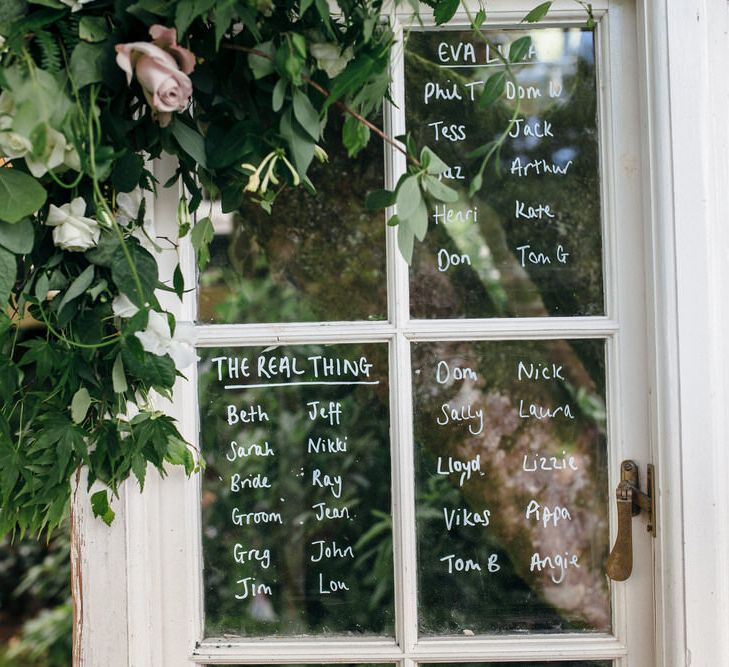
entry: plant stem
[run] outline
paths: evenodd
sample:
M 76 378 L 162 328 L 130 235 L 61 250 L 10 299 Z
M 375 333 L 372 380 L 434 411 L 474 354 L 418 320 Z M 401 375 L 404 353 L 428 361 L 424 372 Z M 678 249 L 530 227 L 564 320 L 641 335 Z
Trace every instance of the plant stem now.
M 111 226 L 118 238 L 126 261 L 131 272 L 135 287 L 139 295 L 140 304 L 144 305 L 145 301 L 144 291 L 135 265 L 125 241 L 124 236 L 115 217 L 109 207 L 99 185 L 95 162 L 95 127 L 100 135 L 100 128 L 98 121 L 94 122 L 97 90 L 92 86 L 89 102 L 89 111 L 87 123 L 87 127 L 89 142 L 89 160 L 96 205 L 106 213 Z
M 65 335 L 55 329 L 51 324 L 41 304 L 38 303 L 39 310 L 42 318 L 49 331 L 58 339 L 70 346 L 86 349 L 96 349 L 108 346 L 116 343 L 120 334 L 114 334 L 110 340 L 95 344 L 88 344 L 82 343 L 68 339 Z
M 374 132 L 384 141 L 400 152 L 413 164 L 419 168 L 423 166 L 416 157 L 411 155 L 404 149 L 400 143 L 390 137 L 378 127 L 370 121 L 340 100 L 334 102 L 342 111 L 350 115 Z M 260 50 L 227 43 L 222 46 L 229 50 L 239 51 L 255 55 L 273 62 L 275 58 Z M 311 86 L 326 98 L 330 97 L 330 92 L 325 88 L 310 78 L 302 75 L 302 80 Z

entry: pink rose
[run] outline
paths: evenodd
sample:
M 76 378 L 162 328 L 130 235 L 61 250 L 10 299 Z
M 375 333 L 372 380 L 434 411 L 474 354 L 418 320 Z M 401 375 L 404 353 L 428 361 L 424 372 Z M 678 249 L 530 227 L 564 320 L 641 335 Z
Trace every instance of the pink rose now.
M 116 59 L 118 65 L 126 73 L 128 85 L 134 74 L 142 87 L 146 99 L 153 111 L 153 115 L 162 127 L 167 126 L 171 120 L 171 113 L 184 110 L 188 104 L 192 93 L 192 83 L 187 75 L 193 71 L 195 63 L 194 53 L 176 44 L 176 30 L 159 25 L 152 25 L 148 31 L 154 42 L 137 42 L 116 45 L 117 54 Z

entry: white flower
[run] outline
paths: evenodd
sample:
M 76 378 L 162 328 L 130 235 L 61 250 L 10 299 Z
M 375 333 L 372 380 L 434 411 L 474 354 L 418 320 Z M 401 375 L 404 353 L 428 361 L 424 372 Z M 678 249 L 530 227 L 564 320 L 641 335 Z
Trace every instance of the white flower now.
M 79 11 L 83 5 L 93 1 L 94 0 L 61 0 L 61 3 L 71 8 L 71 11 L 74 12 Z
M 144 196 L 143 191 L 137 187 L 130 192 L 119 193 L 116 200 L 117 206 L 116 218 L 119 225 L 126 228 L 138 218 L 140 209 Z M 156 232 L 154 224 L 152 220 L 145 217 L 141 227 L 139 227 L 132 232 L 132 236 L 138 239 L 141 245 L 150 252 L 159 251 L 154 242 Z
M 169 324 L 167 316 L 151 309 L 149 316 L 147 327 L 144 331 L 134 333 L 140 341 L 144 350 L 158 356 L 169 355 L 180 370 L 185 368 L 197 360 L 197 356 L 192 345 L 192 338 L 188 332 L 178 328 L 175 333 L 175 337 L 171 336 Z
M 14 107 L 14 101 L 5 91 L 0 96 L 0 157 L 11 159 L 23 157 L 32 150 L 32 144 L 28 138 L 23 135 L 12 130 Z
M 130 192 L 122 192 L 117 195 L 117 220 L 120 225 L 126 227 L 137 218 L 143 197 L 143 193 L 139 187 L 137 187 Z
M 64 135 L 53 128 L 47 127 L 45 149 L 42 157 L 36 159 L 30 155 L 26 155 L 26 163 L 31 174 L 37 178 L 42 177 L 45 173 L 62 165 L 65 157 L 66 141 Z
M 25 157 L 32 151 L 32 144 L 29 139 L 16 132 L 10 131 L 0 131 L 0 156 L 11 159 Z M 4 129 L 2 120 L 8 118 L 3 116 L 0 120 L 0 129 Z
M 334 78 L 346 68 L 347 64 L 353 57 L 353 51 L 350 46 L 341 51 L 339 45 L 331 43 L 312 43 L 309 47 L 310 53 L 316 59 L 318 68 L 326 72 L 329 78 Z
M 38 179 L 46 173 L 63 165 L 74 169 L 80 172 L 80 162 L 78 154 L 75 148 L 72 144 L 68 144 L 64 135 L 60 132 L 51 127 L 46 127 L 46 132 L 45 147 L 43 155 L 38 159 L 29 155 L 24 156 L 30 173 Z
M 66 145 L 63 164 L 67 167 L 75 171 L 80 172 L 81 168 L 80 157 L 75 146 L 70 143 Z
M 115 315 L 122 318 L 127 318 L 131 317 L 137 313 L 139 309 L 126 295 L 120 294 L 112 300 L 112 310 Z
M 100 228 L 96 220 L 84 216 L 86 205 L 83 197 L 77 197 L 68 204 L 63 205 L 59 208 L 51 203 L 46 224 L 53 227 L 53 239 L 55 245 L 65 250 L 74 251 L 84 251 L 97 245 L 100 235 Z

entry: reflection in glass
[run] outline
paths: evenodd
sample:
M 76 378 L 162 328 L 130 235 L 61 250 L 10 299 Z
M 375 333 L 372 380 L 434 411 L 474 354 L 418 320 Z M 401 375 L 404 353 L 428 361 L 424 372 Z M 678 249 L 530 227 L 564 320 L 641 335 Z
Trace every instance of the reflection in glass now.
M 604 314 L 596 86 L 593 35 L 589 30 L 549 28 L 530 31 L 492 30 L 483 33 L 488 44 L 475 38 L 472 33 L 446 30 L 411 32 L 405 58 L 406 124 L 419 144 L 431 146 L 450 167 L 443 180 L 458 191 L 460 201 L 432 208 L 426 243 L 416 244 L 411 275 L 411 314 L 418 318 L 577 316 Z M 513 67 L 514 83 L 508 75 L 504 96 L 486 110 L 478 106 L 484 80 L 504 70 L 497 53 L 527 34 L 532 36 L 533 48 L 524 64 Z M 471 197 L 468 187 L 478 172 L 485 153 L 504 132 L 509 136 L 483 173 L 483 186 Z
M 390 634 L 393 626 L 393 577 L 391 519 L 387 346 L 383 344 L 257 348 L 245 347 L 200 350 L 199 377 L 201 448 L 207 466 L 203 477 L 202 516 L 206 636 L 240 635 L 247 636 L 329 633 Z
M 373 140 L 355 160 L 349 159 L 337 139 L 341 128 L 333 126 L 328 131 L 329 164 L 311 164 L 310 177 L 317 191 L 316 197 L 307 193 L 303 187 L 285 189 L 278 197 L 270 215 L 255 205 L 248 205 L 235 213 L 223 214 L 219 212 L 212 216 L 216 232 L 211 248 L 211 259 L 199 277 L 198 298 L 198 321 L 202 323 L 245 323 L 313 321 L 380 320 L 387 317 L 385 266 L 385 229 L 383 212 L 366 210 L 364 203 L 367 191 L 383 188 L 383 152 L 381 142 Z
M 608 549 L 608 505 L 606 457 L 604 341 L 538 341 L 419 343 L 413 344 L 414 428 L 416 448 L 419 626 L 423 635 L 526 631 L 610 631 L 611 623 L 609 588 L 603 571 Z

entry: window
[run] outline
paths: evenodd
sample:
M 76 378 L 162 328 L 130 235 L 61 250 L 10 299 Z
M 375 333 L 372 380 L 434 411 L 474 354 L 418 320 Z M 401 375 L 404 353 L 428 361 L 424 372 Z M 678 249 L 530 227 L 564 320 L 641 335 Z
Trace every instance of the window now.
M 623 452 L 638 456 L 646 445 L 642 245 L 636 184 L 615 163 L 635 155 L 635 75 L 614 77 L 619 58 L 609 54 L 611 41 L 628 34 L 632 14 L 619 2 L 601 14 L 596 35 L 580 29 L 576 12 L 560 11 L 550 26 L 532 30 L 534 49 L 506 85 L 505 102 L 483 110 L 477 100 L 485 80 L 499 69 L 497 53 L 527 33 L 516 22 L 525 12 L 494 12 L 483 43 L 464 30 L 413 29 L 395 67 L 394 105 L 384 111 L 390 135 L 406 129 L 438 152 L 451 168 L 442 178 L 459 192 L 459 202 L 429 212 L 430 232 L 409 268 L 397 252 L 397 231 L 362 207 L 366 190 L 380 187 L 382 146 L 373 144 L 359 162 L 342 165 L 340 182 L 323 182 L 320 200 L 293 193 L 270 216 L 249 210 L 218 221 L 213 257 L 188 305 L 201 357 L 185 420 L 208 464 L 201 486 L 186 492 L 201 546 L 188 554 L 186 574 L 201 584 L 185 598 L 195 613 L 193 658 L 201 664 L 314 663 L 401 664 L 523 664 L 606 665 L 621 659 L 647 665 L 653 647 L 630 642 L 633 620 L 651 634 L 651 576 L 630 588 L 609 585 L 602 572 L 610 544 L 611 491 Z M 483 175 L 483 189 L 471 195 L 467 186 L 480 164 L 462 159 L 509 127 L 510 136 Z M 392 187 L 405 166 L 397 153 L 385 153 L 385 182 Z M 630 59 L 631 46 L 624 40 L 620 58 Z

